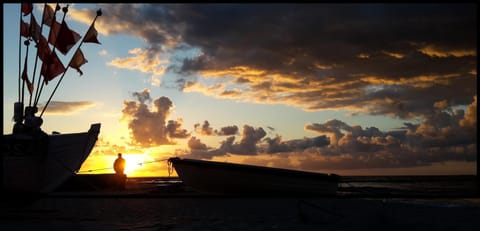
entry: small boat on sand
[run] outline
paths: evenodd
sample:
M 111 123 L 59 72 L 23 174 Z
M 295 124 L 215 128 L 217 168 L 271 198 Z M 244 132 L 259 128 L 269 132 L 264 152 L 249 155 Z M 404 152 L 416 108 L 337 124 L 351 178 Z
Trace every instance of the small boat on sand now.
M 168 159 L 169 164 L 172 164 L 178 175 L 186 187 L 189 187 L 199 192 L 226 195 L 265 195 L 278 196 L 299 195 L 320 196 L 335 195 L 337 191 L 339 176 L 335 174 L 329 174 L 294 170 L 232 163 L 180 158 L 174 157 Z

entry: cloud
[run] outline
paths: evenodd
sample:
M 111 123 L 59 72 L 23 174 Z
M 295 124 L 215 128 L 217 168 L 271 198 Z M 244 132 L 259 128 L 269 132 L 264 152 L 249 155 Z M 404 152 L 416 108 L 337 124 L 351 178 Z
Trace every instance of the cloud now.
M 215 134 L 222 136 L 226 136 L 235 135 L 238 133 L 238 127 L 235 125 L 231 125 L 233 126 L 227 126 L 223 127 L 218 130 L 215 130 Z
M 257 128 L 248 125 L 244 125 L 241 138 L 239 142 L 235 142 L 235 136 L 228 136 L 225 140 L 221 142 L 220 147 L 213 149 L 207 150 L 205 149 L 206 145 L 201 144 L 200 140 L 191 138 L 189 142 L 190 152 L 184 156 L 186 157 L 191 158 L 205 158 L 209 159 L 215 156 L 223 156 L 228 154 L 251 155 L 256 155 L 258 149 L 257 145 L 267 133 L 261 127 Z M 230 133 L 232 128 L 236 128 L 236 126 L 230 126 L 223 130 Z M 203 147 L 201 148 L 191 148 L 193 147 Z M 227 133 L 222 133 L 223 136 Z
M 193 136 L 189 139 L 188 143 L 188 147 L 193 151 L 194 150 L 207 150 L 209 149 L 206 144 L 202 143 L 200 140 Z
M 443 110 L 437 109 L 434 114 L 418 124 L 405 123 L 404 130 L 388 132 L 383 132 L 374 127 L 364 129 L 359 126 L 351 126 L 339 120 L 331 120 L 321 124 L 317 123 L 306 125 L 307 130 L 329 136 L 332 141 L 328 147 L 323 147 L 315 150 L 322 158 L 314 164 L 306 160 L 302 162 L 304 167 L 313 168 L 394 168 L 420 166 L 429 166 L 435 163 L 441 163 L 449 161 L 459 161 L 474 162 L 477 150 L 476 139 L 476 123 L 467 123 L 463 121 L 470 121 L 474 116 L 473 110 L 476 110 L 476 97 L 465 114 L 463 110 Z
M 45 114 L 51 114 L 64 115 L 73 114 L 91 107 L 93 107 L 97 104 L 95 102 L 91 101 L 68 102 L 58 101 L 50 101 L 46 110 L 45 109 Z M 42 111 L 44 106 L 43 104 L 39 104 L 39 108 L 38 111 L 40 112 Z
M 386 132 L 374 127 L 364 127 L 356 125 L 350 125 L 338 119 L 329 120 L 323 123 L 306 124 L 304 129 L 321 135 L 314 137 L 306 137 L 302 139 L 282 140 L 282 136 L 266 137 L 265 130 L 244 124 L 240 141 L 236 142 L 236 136 L 230 136 L 222 142 L 218 148 L 208 147 L 201 143 L 199 139 L 191 139 L 190 150 L 185 157 L 208 159 L 230 155 L 249 156 L 250 163 L 258 163 L 265 159 L 270 160 L 262 164 L 269 166 L 296 168 L 317 171 L 324 169 L 362 169 L 385 168 L 404 168 L 430 166 L 455 161 L 474 163 L 476 157 L 477 147 L 476 140 L 477 136 L 476 127 L 476 96 L 467 108 L 466 111 L 446 106 L 445 101 L 439 101 L 430 107 L 434 113 L 430 116 L 417 124 L 405 122 L 403 127 L 396 130 Z
M 171 138 L 178 138 L 183 139 L 181 138 L 186 138 L 190 137 L 190 133 L 185 129 L 182 129 L 182 119 L 174 121 L 175 120 L 169 120 L 167 126 L 166 125 L 167 132 Z
M 131 135 L 132 140 L 137 144 L 143 147 L 149 147 L 158 145 L 175 144 L 174 139 L 181 139 L 188 138 L 190 135 L 186 129 L 182 129 L 182 119 L 166 121 L 174 104 L 168 97 L 163 96 L 153 100 L 152 110 L 146 103 L 151 101 L 150 92 L 147 88 L 140 92 L 135 92 L 131 95 L 137 99 L 137 101 L 131 101 L 125 100 L 124 105 L 122 110 L 123 118 L 127 120 Z
M 223 127 L 217 130 L 210 127 L 210 124 L 206 119 L 202 125 L 198 123 L 194 125 L 194 130 L 198 133 L 202 135 L 209 136 L 214 135 L 223 136 L 227 136 L 236 135 L 238 132 L 238 128 L 236 125 L 228 126 Z
M 265 138 L 265 141 L 269 144 L 265 152 L 268 153 L 279 153 L 284 152 L 303 151 L 306 149 L 313 147 L 320 147 L 324 146 L 329 145 L 330 142 L 327 136 L 323 135 L 312 138 L 306 138 L 286 141 L 282 141 L 280 136 L 276 136 L 275 138 Z
M 180 75 L 174 81 L 184 91 L 197 91 L 210 96 L 262 103 L 276 103 L 294 106 L 308 110 L 342 109 L 364 114 L 385 115 L 402 118 L 422 117 L 434 111 L 425 109 L 435 102 L 446 100 L 453 105 L 466 105 L 476 93 L 476 60 L 476 12 L 473 4 L 422 4 L 413 6 L 406 4 L 242 4 L 102 4 L 105 16 L 97 24 L 101 34 L 127 34 L 144 39 L 148 48 L 132 50 L 133 57 L 111 61 L 116 66 L 162 74 L 165 69 Z M 221 80 L 220 88 L 214 88 Z M 180 55 L 191 52 L 192 56 Z
M 102 4 L 105 16 L 95 25 L 102 35 L 127 34 L 147 42 L 144 48 L 132 47 L 129 56 L 112 60 L 113 66 L 163 75 L 168 72 L 174 76 L 170 85 L 162 78 L 162 86 L 176 86 L 184 92 L 198 92 L 213 97 L 260 103 L 291 105 L 309 111 L 333 109 L 346 110 L 352 115 L 383 115 L 420 122 L 405 122 L 404 127 L 396 131 L 381 131 L 375 127 L 363 127 L 338 120 L 307 124 L 304 129 L 316 133 L 317 137 L 283 141 L 280 136 L 268 137 L 261 130 L 245 125 L 240 136 L 237 127 L 216 130 L 206 123 L 196 125 L 195 130 L 199 135 L 225 135 L 229 136 L 217 147 L 201 148 L 203 143 L 197 138 L 190 138 L 193 147 L 191 155 L 206 158 L 237 154 L 251 157 L 270 154 L 290 157 L 296 166 L 315 169 L 328 168 L 372 168 L 425 166 L 446 161 L 473 161 L 476 152 L 477 68 L 477 25 L 475 5 L 467 4 L 224 4 Z M 189 133 L 180 127 L 182 120 L 166 120 L 170 106 L 164 98 L 150 110 L 145 103 L 124 101 L 124 114 L 132 119 L 131 124 L 139 123 L 134 137 L 146 144 L 173 142 L 168 134 L 187 137 Z M 134 120 L 148 116 L 157 117 L 160 135 L 148 133 L 147 126 Z M 165 127 L 167 122 L 178 133 L 173 133 Z M 151 78 L 157 85 L 160 78 Z
M 201 125 L 198 123 L 194 125 L 194 128 L 197 133 L 204 135 L 212 135 L 213 133 L 213 128 L 211 128 L 209 123 L 206 119 L 203 124 L 203 125 L 199 126 Z
M 137 70 L 146 73 L 150 73 L 154 76 L 158 76 L 163 75 L 166 69 L 166 65 L 169 61 L 166 59 L 161 59 L 160 56 L 163 56 L 163 52 L 161 50 L 153 48 L 147 49 L 136 48 L 129 51 L 130 57 L 124 58 L 116 58 L 107 64 L 115 67 L 132 70 Z

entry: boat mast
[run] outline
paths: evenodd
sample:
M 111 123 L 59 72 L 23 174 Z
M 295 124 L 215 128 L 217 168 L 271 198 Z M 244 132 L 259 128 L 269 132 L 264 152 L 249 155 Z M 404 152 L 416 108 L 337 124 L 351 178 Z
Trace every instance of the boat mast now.
M 22 124 L 24 117 L 24 104 L 23 106 L 24 98 L 24 91 L 25 79 L 23 79 L 22 65 L 22 61 L 21 57 L 22 51 L 21 46 L 22 48 L 22 36 L 26 37 L 25 45 L 28 47 L 29 40 L 31 36 L 32 29 L 31 24 L 33 15 L 32 10 L 33 12 L 33 3 L 21 3 L 20 10 L 20 16 L 19 20 L 20 24 L 19 37 L 19 45 L 18 62 L 19 66 L 18 87 L 18 101 L 14 103 L 14 116 L 13 118 L 15 123 L 14 126 L 13 131 L 22 131 Z M 24 23 L 22 17 L 27 15 L 30 14 L 30 24 L 28 28 L 24 28 Z M 21 82 L 23 82 L 23 89 L 21 89 Z M 28 53 L 28 48 L 25 56 L 27 57 Z M 22 29 L 28 30 L 26 31 Z
M 34 106 L 35 108 L 38 104 L 38 102 L 43 89 L 43 87 L 45 84 L 45 79 L 44 77 L 44 81 L 39 81 L 38 84 L 41 82 L 41 85 L 39 89 L 37 84 L 37 86 L 38 94 L 35 99 Z M 50 63 L 53 58 L 53 55 L 56 49 L 56 46 L 59 38 L 58 37 L 58 33 L 54 43 L 53 46 L 52 50 L 48 58 Z M 55 16 L 57 11 L 60 10 L 60 7 L 58 3 L 57 2 L 56 8 L 54 13 L 54 17 L 50 26 L 49 36 L 48 40 L 49 39 L 52 31 L 52 27 L 56 20 Z M 62 12 L 63 10 L 64 14 L 62 18 L 62 23 L 64 22 L 66 15 L 66 14 L 68 11 L 68 3 L 66 7 L 63 7 Z M 40 80 L 40 77 L 42 73 L 41 72 L 39 78 Z M 46 107 L 45 105 L 44 109 Z M 48 72 L 48 67 L 47 70 Z
M 21 91 L 20 92 L 21 78 L 21 72 L 22 74 L 21 67 L 21 56 L 22 38 L 22 31 L 20 26 L 19 35 L 19 46 L 18 51 L 19 49 L 18 64 L 18 101 L 19 103 L 21 99 L 20 95 Z M 22 15 L 23 13 L 22 8 L 23 8 L 21 5 L 20 10 L 20 15 L 19 22 L 22 23 Z
M 98 17 L 102 15 L 102 11 L 99 9 L 97 12 L 95 17 L 92 23 L 80 42 L 80 43 L 76 50 L 73 54 L 74 54 L 70 60 L 68 64 L 65 68 L 65 71 L 63 72 L 61 77 L 57 83 L 47 102 L 43 108 L 43 109 L 39 117 L 42 117 L 43 114 L 48 106 L 48 105 L 56 91 L 59 85 L 63 79 L 66 73 L 71 65 L 76 53 L 79 51 L 81 46 L 84 42 L 86 35 L 90 30 L 93 26 Z M 65 17 L 65 16 L 68 11 L 68 5 L 67 3 L 67 7 L 62 8 L 62 10 L 64 13 L 64 19 Z
M 37 65 L 39 57 L 38 54 L 39 54 L 39 50 L 37 46 L 37 48 L 35 62 L 34 67 L 32 81 L 32 85 L 36 84 L 35 83 L 35 77 Z M 44 22 L 45 18 L 45 15 L 46 11 L 47 3 L 44 3 L 44 6 L 42 15 L 42 19 L 40 29 L 41 33 L 43 30 Z M 33 106 L 32 105 L 32 97 L 33 93 L 31 93 L 29 99 L 29 107 Z M 38 81 L 40 82 L 40 75 Z M 38 91 L 38 85 L 37 87 L 37 93 Z M 56 14 L 56 11 L 55 12 Z

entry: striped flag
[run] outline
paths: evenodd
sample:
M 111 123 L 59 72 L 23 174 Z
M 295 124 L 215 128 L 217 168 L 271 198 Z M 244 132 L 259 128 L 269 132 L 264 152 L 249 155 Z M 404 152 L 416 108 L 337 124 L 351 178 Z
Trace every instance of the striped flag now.
M 77 70 L 80 74 L 81 75 L 83 75 L 83 72 L 79 69 L 81 68 L 79 67 L 88 62 L 85 58 L 81 49 L 77 49 L 77 50 L 73 57 L 72 58 L 71 62 L 70 62 L 69 66 Z
M 44 77 L 45 83 L 47 83 L 59 75 L 66 71 L 66 69 L 56 54 L 56 52 L 52 52 L 50 57 L 49 58 L 48 62 L 43 62 L 41 70 L 41 73 Z
M 84 37 L 84 38 L 83 42 L 88 43 L 93 43 L 102 44 L 97 40 L 98 33 L 94 26 L 94 23 L 92 23 L 92 24 Z
M 52 23 L 55 19 L 55 13 L 51 6 L 50 7 L 47 3 L 45 6 L 43 19 L 42 23 L 50 27 Z
M 33 10 L 33 3 L 21 3 L 21 11 L 23 14 L 23 16 L 26 16 L 30 14 Z

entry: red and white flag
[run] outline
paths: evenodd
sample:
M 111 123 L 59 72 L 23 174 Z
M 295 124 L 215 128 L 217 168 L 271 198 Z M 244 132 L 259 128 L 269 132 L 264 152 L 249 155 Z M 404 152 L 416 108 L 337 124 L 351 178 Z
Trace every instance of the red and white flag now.
M 35 42 L 38 43 L 39 40 L 41 35 L 41 28 L 39 24 L 37 22 L 34 16 L 32 15 L 31 14 L 30 29 L 30 35 Z
M 49 84 L 48 83 L 48 81 L 50 81 L 54 78 L 61 74 L 66 70 L 60 59 L 58 57 L 55 52 L 52 52 L 50 57 L 48 61 L 43 63 L 42 66 L 41 73 L 44 77 L 45 83 Z
M 21 11 L 23 14 L 23 16 L 26 16 L 30 14 L 33 10 L 33 3 L 21 3 Z
M 50 43 L 56 47 L 62 54 L 66 55 L 68 52 L 76 43 L 81 37 L 78 33 L 74 31 L 69 28 L 65 21 L 64 20 L 61 24 L 55 21 L 54 21 L 51 27 L 51 29 L 49 39 L 49 43 Z
M 50 6 L 47 4 L 45 4 L 44 15 L 43 14 L 43 19 L 42 23 L 50 27 L 52 23 L 55 19 L 55 13 L 51 6 Z
M 37 45 L 38 57 L 39 55 L 40 60 L 42 60 L 42 62 L 48 62 L 48 59 L 51 54 L 51 50 L 45 37 L 41 35 L 39 43 Z
M 73 57 L 72 58 L 71 62 L 70 62 L 69 66 L 77 70 L 80 74 L 81 75 L 83 75 L 83 72 L 79 69 L 81 68 L 79 67 L 88 62 L 85 58 L 81 49 L 77 49 L 77 50 Z
M 33 85 L 30 81 L 28 77 L 27 70 L 27 59 L 25 59 L 24 68 L 22 74 L 22 79 L 27 82 L 26 83 L 30 94 L 30 96 L 33 92 L 34 87 Z
M 94 22 L 90 27 L 86 34 L 85 34 L 83 42 L 88 43 L 94 43 L 101 44 L 98 40 L 97 35 L 98 37 L 98 33 L 94 26 Z
M 26 38 L 28 38 L 30 33 L 29 32 L 30 25 L 22 20 L 21 19 L 20 30 L 20 35 Z

